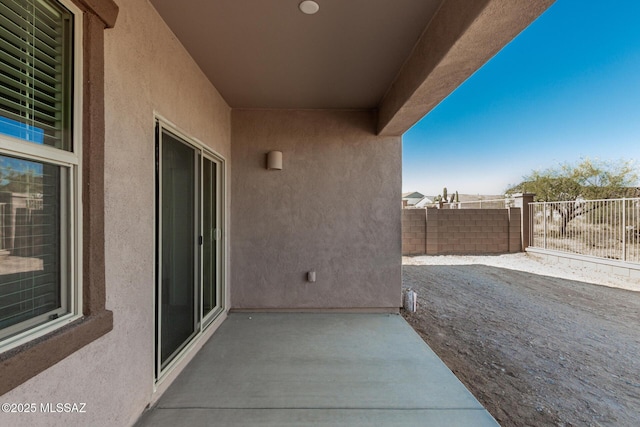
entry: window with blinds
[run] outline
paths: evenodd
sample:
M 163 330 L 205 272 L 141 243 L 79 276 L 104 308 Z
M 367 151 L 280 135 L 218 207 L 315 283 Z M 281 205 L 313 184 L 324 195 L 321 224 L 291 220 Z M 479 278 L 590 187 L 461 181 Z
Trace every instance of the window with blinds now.
M 56 1 L 40 0 L 3 0 L 0 5 L 0 133 L 26 141 L 50 146 L 69 151 L 72 151 L 72 119 L 71 102 L 73 95 L 73 15 Z
M 74 94 L 81 94 L 79 74 L 74 75 L 75 61 L 81 61 L 81 52 L 74 57 L 74 44 L 81 45 L 82 14 L 74 5 L 66 0 L 1 0 L 0 5 L 0 351 L 28 341 L 81 316 L 80 291 L 81 254 L 80 250 L 81 208 L 81 162 L 79 154 L 80 142 L 73 140 L 72 135 L 80 135 L 80 123 L 73 123 L 79 112 L 74 110 Z
M 61 189 L 65 187 L 65 169 L 54 165 L 0 156 L 0 337 L 9 335 L 32 324 L 37 324 L 65 313 L 68 305 L 65 296 L 65 289 L 60 283 L 67 278 L 66 271 L 62 271 L 61 259 L 66 257 L 64 253 L 66 245 L 62 242 L 64 227 L 61 223 L 62 204 L 68 204 L 61 197 Z

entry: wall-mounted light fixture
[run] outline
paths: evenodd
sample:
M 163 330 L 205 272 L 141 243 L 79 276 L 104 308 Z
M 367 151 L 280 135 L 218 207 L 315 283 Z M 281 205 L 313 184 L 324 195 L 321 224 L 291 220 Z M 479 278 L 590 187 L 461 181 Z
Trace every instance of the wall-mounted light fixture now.
M 319 5 L 315 1 L 309 0 L 305 0 L 300 3 L 299 6 L 300 11 L 304 13 L 304 14 L 311 15 L 317 13 L 319 9 Z
M 280 151 L 270 151 L 267 155 L 267 169 L 270 170 L 282 170 L 282 152 Z

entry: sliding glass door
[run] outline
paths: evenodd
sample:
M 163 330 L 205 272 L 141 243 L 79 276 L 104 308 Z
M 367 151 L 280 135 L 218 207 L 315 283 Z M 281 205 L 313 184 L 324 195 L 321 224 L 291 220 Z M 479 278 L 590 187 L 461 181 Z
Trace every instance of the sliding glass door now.
M 156 314 L 156 340 L 157 378 L 179 356 L 187 345 L 223 310 L 222 244 L 222 161 L 160 122 L 158 122 L 156 136 L 157 217 Z
M 198 266 L 196 252 L 197 236 L 196 217 L 197 201 L 196 196 L 197 152 L 191 147 L 166 132 L 162 135 L 161 156 L 161 242 L 161 268 L 159 272 L 160 330 L 160 350 L 161 358 L 164 364 L 189 341 L 198 328 L 198 316 L 195 298 L 197 290 L 195 286 Z
M 219 220 L 221 216 L 218 208 L 217 196 L 218 192 L 217 164 L 213 161 L 205 157 L 203 160 L 203 195 L 203 207 L 202 211 L 203 219 L 203 243 L 202 250 L 203 294 L 202 303 L 203 317 L 206 317 L 220 307 L 220 288 L 214 285 L 220 281 L 219 275 L 218 256 L 220 252 L 218 247 L 220 242 L 219 234 L 220 230 Z

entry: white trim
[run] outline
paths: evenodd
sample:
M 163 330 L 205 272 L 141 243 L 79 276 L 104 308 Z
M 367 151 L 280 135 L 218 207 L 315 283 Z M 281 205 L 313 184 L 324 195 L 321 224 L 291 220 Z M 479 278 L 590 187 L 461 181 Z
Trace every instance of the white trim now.
M 54 331 L 70 323 L 83 317 L 81 314 L 69 313 L 58 318 L 58 319 L 44 323 L 26 330 L 19 334 L 14 335 L 4 340 L 0 348 L 0 352 L 4 352 L 18 346 L 29 342 L 39 337 Z
M 57 0 L 69 9 L 74 16 L 73 30 L 74 32 L 74 48 L 73 55 L 74 85 L 73 102 L 74 108 L 72 117 L 73 123 L 72 151 L 77 155 L 80 160 L 82 159 L 83 123 L 83 91 L 84 37 L 83 28 L 84 30 L 83 12 L 73 2 L 66 0 Z
M 19 157 L 28 160 L 66 166 L 76 165 L 80 163 L 81 157 L 72 152 L 59 149 L 54 147 L 38 144 L 31 142 L 26 142 L 17 138 L 6 135 L 0 134 L 0 140 L 2 143 L 2 152 L 9 156 Z
M 164 126 L 162 127 L 169 129 L 173 133 L 186 141 L 207 153 L 215 158 L 218 158 L 225 163 L 228 160 L 223 155 L 213 149 L 197 138 L 189 135 L 189 133 L 161 115 L 161 114 L 154 110 L 153 115 L 154 118 L 153 123 L 159 122 Z
M 154 372 L 153 377 L 156 378 L 161 370 L 162 359 L 160 350 L 162 338 L 158 328 L 157 321 L 161 314 L 162 300 L 162 293 L 157 293 L 159 276 L 156 274 L 162 270 L 162 265 L 163 253 L 162 248 L 159 244 L 162 240 L 162 210 L 159 209 L 162 192 L 162 181 L 158 175 L 162 168 L 162 158 L 160 154 L 162 151 L 162 127 L 160 123 L 156 121 L 154 128 L 154 147 L 154 156 L 158 166 L 155 172 L 155 180 L 157 187 L 157 193 L 154 198 L 155 209 L 154 220 L 154 256 L 156 256 L 153 271 L 154 280 L 153 285 L 153 310 L 154 320 L 153 346 L 156 357 L 154 363 Z
M 71 254 L 70 278 L 73 284 L 71 291 L 70 309 L 80 318 L 83 314 L 83 191 L 83 129 L 84 101 L 83 97 L 84 65 L 84 12 L 70 0 L 58 0 L 74 15 L 73 27 L 74 37 L 73 62 L 74 76 L 73 91 L 73 107 L 72 124 L 73 128 L 72 151 L 77 157 L 76 166 L 71 168 L 72 177 L 70 199 L 74 203 L 71 207 L 71 224 L 72 229 Z
M 215 216 L 215 251 L 216 255 L 215 276 L 216 283 L 225 284 L 223 277 L 224 269 L 222 265 L 224 260 L 225 255 L 222 249 L 223 238 L 222 233 L 224 221 L 223 209 L 224 201 L 224 193 L 222 189 L 222 176 L 223 162 L 207 152 L 203 152 L 202 163 L 206 160 L 212 163 L 215 167 L 215 193 L 216 197 L 215 204 L 216 209 Z M 224 295 L 225 286 L 220 286 L 215 289 L 216 306 L 211 309 L 207 314 L 202 317 L 202 330 L 215 320 L 227 305 L 225 304 Z M 203 278 L 204 260 L 204 251 L 201 251 L 201 274 Z M 201 293 L 201 314 L 203 311 L 203 293 Z M 204 190 L 204 174 L 201 174 L 202 181 L 201 188 Z M 204 214 L 201 217 L 201 228 L 204 232 L 203 221 Z M 201 199 L 204 199 L 204 191 L 201 191 Z

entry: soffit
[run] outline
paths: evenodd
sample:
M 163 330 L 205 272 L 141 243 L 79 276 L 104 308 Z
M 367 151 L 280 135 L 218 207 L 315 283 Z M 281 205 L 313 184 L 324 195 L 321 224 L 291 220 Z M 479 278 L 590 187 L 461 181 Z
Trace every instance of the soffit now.
M 234 108 L 333 109 L 364 109 L 377 108 L 433 16 L 443 0 L 316 0 L 321 9 L 314 15 L 304 15 L 298 8 L 299 0 L 150 0 L 156 9 L 230 106 Z

